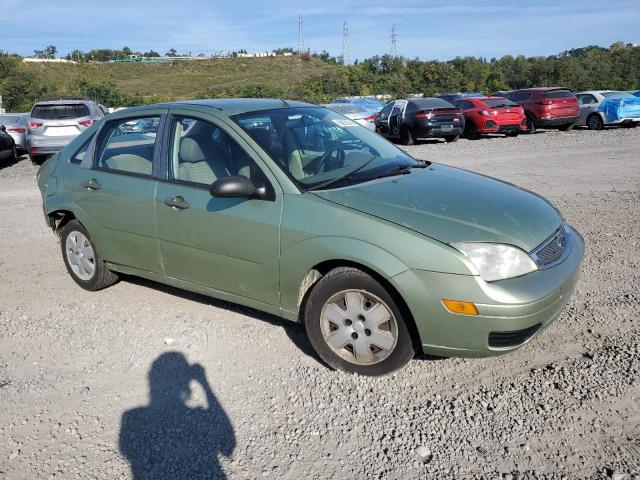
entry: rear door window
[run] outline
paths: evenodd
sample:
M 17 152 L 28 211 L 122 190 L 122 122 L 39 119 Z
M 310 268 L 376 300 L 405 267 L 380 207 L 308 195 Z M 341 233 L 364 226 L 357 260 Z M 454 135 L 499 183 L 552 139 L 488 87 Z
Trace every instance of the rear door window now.
M 153 169 L 153 161 L 157 140 L 158 127 L 160 122 L 160 116 L 128 118 L 108 122 L 102 130 L 96 144 L 96 167 L 100 169 L 145 176 L 151 176 Z
M 31 113 L 31 117 L 46 120 L 53 120 L 70 119 L 90 116 L 89 108 L 83 104 L 56 104 L 54 105 L 35 105 Z
M 591 104 L 598 103 L 596 99 L 593 95 L 589 94 L 580 94 L 582 95 L 578 95 L 578 100 L 580 104 Z

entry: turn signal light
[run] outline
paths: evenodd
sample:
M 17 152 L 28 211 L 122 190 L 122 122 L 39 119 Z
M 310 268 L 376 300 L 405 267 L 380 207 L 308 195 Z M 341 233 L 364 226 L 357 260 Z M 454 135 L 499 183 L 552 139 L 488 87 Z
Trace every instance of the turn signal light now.
M 442 299 L 442 303 L 448 311 L 455 314 L 468 315 L 478 315 L 478 310 L 474 303 L 470 302 L 454 300 Z
M 38 128 L 43 126 L 43 123 L 35 122 L 29 122 L 28 127 L 31 128 Z

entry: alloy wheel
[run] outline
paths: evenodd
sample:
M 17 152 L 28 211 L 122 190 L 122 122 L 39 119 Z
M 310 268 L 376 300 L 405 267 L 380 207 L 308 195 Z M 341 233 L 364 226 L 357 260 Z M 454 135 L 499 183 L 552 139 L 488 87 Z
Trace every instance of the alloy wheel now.
M 334 294 L 325 304 L 320 315 L 321 329 L 325 341 L 332 351 L 347 361 L 359 365 L 370 365 L 383 361 L 392 353 L 396 346 L 398 338 L 398 328 L 397 321 L 390 307 L 378 297 L 362 290 L 345 290 Z
M 67 237 L 65 247 L 68 262 L 75 275 L 81 280 L 86 281 L 91 280 L 95 273 L 95 254 L 92 246 L 88 239 L 83 233 L 76 231 L 72 231 Z

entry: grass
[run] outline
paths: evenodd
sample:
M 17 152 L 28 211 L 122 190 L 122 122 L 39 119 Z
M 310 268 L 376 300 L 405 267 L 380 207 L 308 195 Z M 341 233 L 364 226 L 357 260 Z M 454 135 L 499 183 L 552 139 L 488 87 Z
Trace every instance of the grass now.
M 179 100 L 193 98 L 200 92 L 207 90 L 221 90 L 244 86 L 250 84 L 266 84 L 276 87 L 284 86 L 331 71 L 337 67 L 313 58 L 305 62 L 297 57 L 268 57 L 264 58 L 232 58 L 186 61 L 178 61 L 170 63 L 107 63 L 61 64 L 48 63 L 36 64 L 26 64 L 25 67 L 33 71 L 46 84 L 55 85 L 57 91 L 72 91 L 75 82 L 84 79 L 94 82 L 112 82 L 122 91 L 144 97 L 165 97 Z

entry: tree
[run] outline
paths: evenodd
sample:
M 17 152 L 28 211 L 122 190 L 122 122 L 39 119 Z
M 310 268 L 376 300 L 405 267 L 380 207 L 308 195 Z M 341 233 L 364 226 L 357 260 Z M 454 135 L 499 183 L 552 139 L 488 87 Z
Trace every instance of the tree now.
M 170 57 L 175 57 L 177 56 L 177 52 L 175 48 L 171 48 L 165 55 L 165 56 Z

